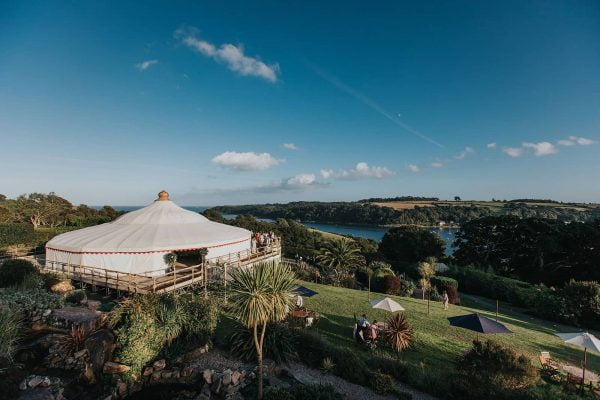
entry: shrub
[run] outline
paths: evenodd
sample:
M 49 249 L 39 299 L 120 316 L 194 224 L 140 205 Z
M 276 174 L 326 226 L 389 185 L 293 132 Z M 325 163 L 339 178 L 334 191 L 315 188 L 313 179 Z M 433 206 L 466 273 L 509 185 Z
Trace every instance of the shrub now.
M 79 304 L 84 300 L 88 297 L 87 296 L 85 292 L 85 290 L 81 289 L 77 290 L 74 290 L 68 293 L 65 297 L 65 301 L 72 304 Z
M 479 341 L 474 341 L 473 346 L 467 353 L 460 357 L 457 363 L 459 372 L 462 376 L 461 386 L 474 398 L 496 398 L 509 397 L 517 393 L 522 392 L 533 385 L 539 378 L 539 370 L 533 366 L 530 359 L 522 355 L 518 356 L 513 350 L 505 347 L 494 341 L 489 340 L 484 343 Z
M 400 278 L 392 274 L 391 275 L 387 275 L 382 278 L 381 283 L 381 291 L 384 293 L 394 295 L 399 295 L 402 284 L 402 282 Z
M 585 323 L 588 327 L 596 328 L 600 327 L 600 286 L 597 282 L 583 281 L 578 281 L 570 280 L 568 284 L 563 287 L 561 291 L 562 298 L 565 300 L 566 310 L 569 314 L 572 323 L 579 324 Z
M 408 279 L 402 279 L 399 294 L 399 296 L 408 297 L 412 297 L 415 289 L 416 289 L 416 285 L 415 284 L 412 280 Z
M 28 224 L 0 224 L 0 249 L 8 246 L 25 244 L 23 245 L 32 245 L 35 241 L 35 236 L 34 231 L 32 225 Z
M 15 346 L 19 339 L 19 335 L 21 330 L 21 323 L 18 314 L 12 310 L 7 308 L 0 308 L 0 366 L 12 363 Z
M 460 304 L 460 297 L 458 292 L 456 288 L 452 286 L 447 286 L 442 289 L 442 290 L 446 291 L 449 301 L 450 304 Z
M 23 281 L 27 275 L 38 273 L 36 267 L 29 261 L 21 259 L 10 259 L 12 260 L 7 260 L 0 264 L 0 287 L 8 287 L 22 284 Z
M 37 312 L 52 309 L 60 308 L 62 305 L 62 300 L 60 296 L 40 289 L 9 288 L 0 292 L 0 307 L 8 308 L 23 315 L 24 317 L 28 317 Z
M 395 382 L 392 376 L 378 371 L 371 374 L 370 379 L 370 385 L 377 394 L 384 395 L 393 392 L 395 388 Z
M 290 329 L 282 323 L 275 323 L 268 326 L 265 336 L 263 347 L 263 351 L 264 357 L 270 358 L 279 364 L 294 360 L 297 356 L 295 347 L 296 335 L 294 331 Z M 245 360 L 256 360 L 257 355 L 252 332 L 238 323 L 229 338 L 229 347 L 231 352 L 235 355 Z
M 115 309 L 110 321 L 111 326 L 115 329 L 117 340 L 117 347 L 116 356 L 125 364 L 132 368 L 125 376 L 130 379 L 141 371 L 142 367 L 157 357 L 165 345 L 170 345 L 176 340 L 192 340 L 196 342 L 209 339 L 216 326 L 217 318 L 216 306 L 212 302 L 190 294 L 181 296 L 148 294 L 150 295 L 137 295 L 124 301 Z
M 454 287 L 452 288 L 458 289 L 458 281 L 455 279 L 449 277 L 443 276 L 435 276 L 431 277 L 431 284 L 436 287 L 441 291 L 442 290 L 449 286 Z
M 263 399 L 266 400 L 342 400 L 345 398 L 335 391 L 334 387 L 330 385 L 296 385 L 289 388 L 282 388 L 270 387 L 265 391 Z

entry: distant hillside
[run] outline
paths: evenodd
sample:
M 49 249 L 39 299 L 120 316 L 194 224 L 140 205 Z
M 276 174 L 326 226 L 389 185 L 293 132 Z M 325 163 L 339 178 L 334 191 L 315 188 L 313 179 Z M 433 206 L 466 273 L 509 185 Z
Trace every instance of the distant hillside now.
M 471 220 L 487 216 L 510 215 L 523 218 L 534 217 L 565 221 L 586 221 L 600 217 L 600 209 L 598 205 L 541 203 L 466 201 L 424 201 L 362 202 L 293 202 L 285 204 L 244 205 L 236 206 L 217 206 L 213 210 L 229 214 L 247 214 L 262 218 L 282 218 L 299 220 L 305 222 L 391 226 L 396 225 L 417 225 L 432 226 L 443 222 L 449 225 L 459 225 Z

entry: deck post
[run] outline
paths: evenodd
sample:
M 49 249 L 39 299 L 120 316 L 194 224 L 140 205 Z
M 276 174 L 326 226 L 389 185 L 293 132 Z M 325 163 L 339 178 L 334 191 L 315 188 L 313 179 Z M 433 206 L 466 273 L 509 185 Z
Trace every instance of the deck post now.
M 156 278 L 154 275 L 152 278 L 153 283 L 153 287 L 152 292 L 155 293 L 156 291 Z
M 119 279 L 119 273 L 117 270 L 116 282 L 117 296 L 120 296 Z

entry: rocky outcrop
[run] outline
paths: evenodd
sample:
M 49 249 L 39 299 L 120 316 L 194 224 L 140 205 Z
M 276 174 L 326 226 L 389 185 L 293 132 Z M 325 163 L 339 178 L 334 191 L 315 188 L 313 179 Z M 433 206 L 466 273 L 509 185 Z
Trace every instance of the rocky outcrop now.
M 21 382 L 19 386 L 21 392 L 18 399 L 21 400 L 64 400 L 63 393 L 64 389 L 60 378 L 54 377 L 35 375 L 30 375 Z
M 165 360 L 159 360 L 143 369 L 139 382 L 131 386 L 126 385 L 119 373 L 111 372 L 121 368 L 122 364 L 110 363 L 110 368 L 105 368 L 106 373 L 111 373 L 114 385 L 113 398 L 122 398 L 145 387 L 169 384 L 180 384 L 201 387 L 201 391 L 197 393 L 196 400 L 222 399 L 229 400 L 242 399 L 239 390 L 245 387 L 256 376 L 255 372 L 251 372 L 241 369 L 227 369 L 220 371 L 209 369 L 200 369 L 193 366 L 179 366 L 167 368 Z
M 109 329 L 101 329 L 89 335 L 84 344 L 85 349 L 87 349 L 92 369 L 97 373 L 101 371 L 105 363 L 112 360 L 112 355 L 115 348 L 115 336 Z

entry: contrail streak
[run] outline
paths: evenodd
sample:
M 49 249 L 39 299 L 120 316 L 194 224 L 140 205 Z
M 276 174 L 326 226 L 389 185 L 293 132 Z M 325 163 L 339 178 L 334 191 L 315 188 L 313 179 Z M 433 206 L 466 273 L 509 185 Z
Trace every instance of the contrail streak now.
M 404 123 L 367 96 L 346 84 L 337 78 L 318 67 L 307 60 L 305 60 L 308 66 L 319 76 L 339 89 L 357 99 L 367 106 L 380 114 L 405 130 L 420 138 L 433 144 L 441 148 L 445 147 L 438 142 L 430 138 L 413 128 Z

